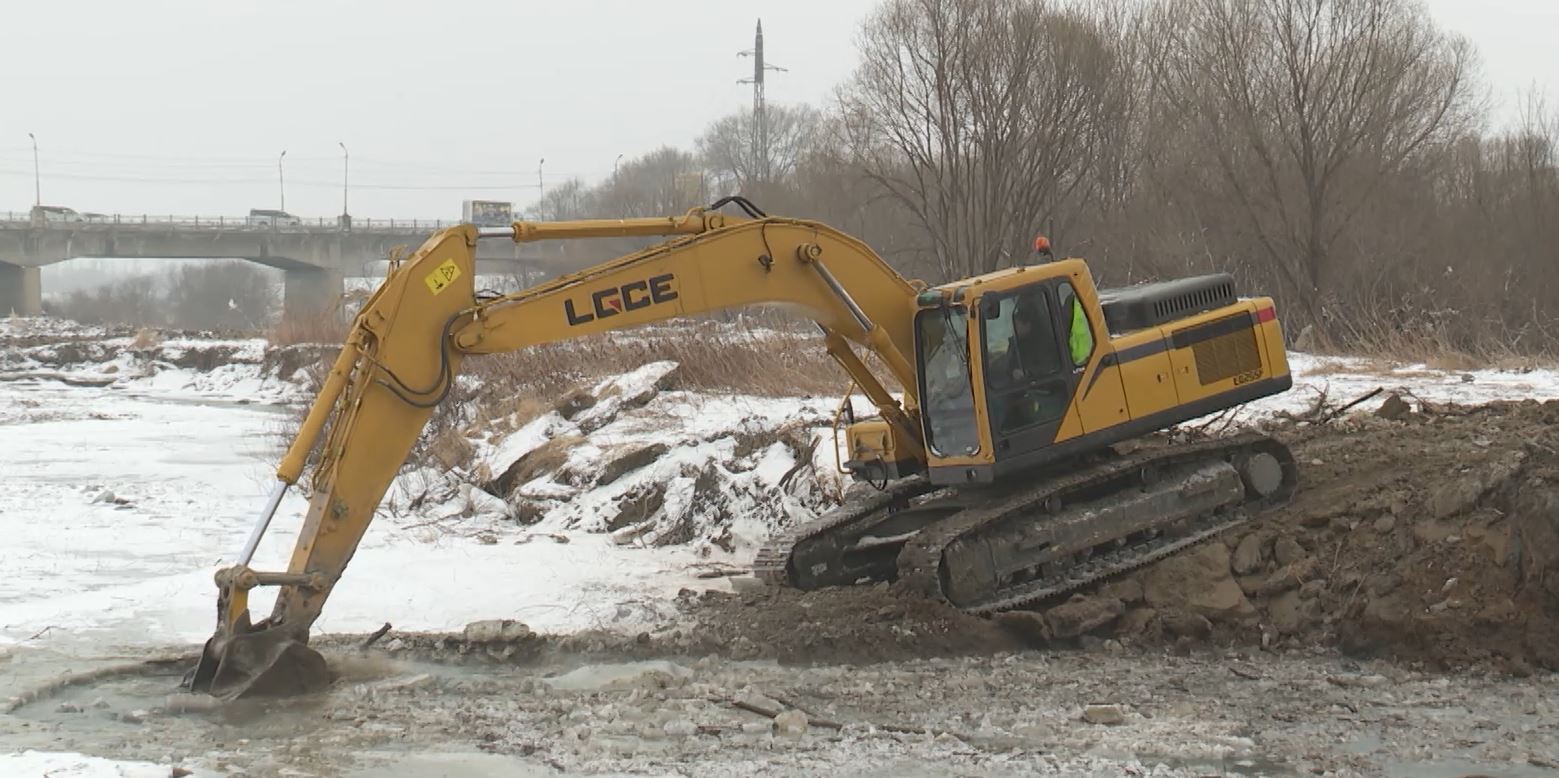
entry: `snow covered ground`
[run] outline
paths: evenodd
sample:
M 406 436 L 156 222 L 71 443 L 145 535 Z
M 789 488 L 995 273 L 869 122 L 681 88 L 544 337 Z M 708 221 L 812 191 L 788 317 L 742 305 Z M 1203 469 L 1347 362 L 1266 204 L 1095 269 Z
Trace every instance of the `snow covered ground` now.
M 168 778 L 170 771 L 169 767 L 148 762 L 113 760 L 71 753 L 27 751 L 19 753 L 0 754 L 0 776 L 37 776 L 49 778 Z M 190 773 L 198 778 L 199 773 Z

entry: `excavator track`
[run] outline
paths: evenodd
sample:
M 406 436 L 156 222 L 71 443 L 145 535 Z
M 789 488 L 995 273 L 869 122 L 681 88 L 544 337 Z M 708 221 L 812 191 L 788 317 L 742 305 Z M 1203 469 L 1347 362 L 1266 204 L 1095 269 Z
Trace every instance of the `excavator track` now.
M 762 580 L 803 589 L 897 579 L 904 586 L 973 613 L 984 614 L 1030 606 L 1150 563 L 1247 521 L 1255 512 L 1288 499 L 1298 482 L 1292 454 L 1280 442 L 1256 433 L 1143 451 L 1090 464 L 1020 488 L 954 492 L 917 482 L 891 489 L 866 504 L 846 506 L 776 538 L 758 553 L 753 572 Z
M 861 503 L 843 505 L 810 522 L 799 525 L 773 538 L 757 552 L 752 567 L 754 576 L 769 583 L 809 590 L 834 585 L 851 585 L 863 579 L 887 580 L 896 575 L 896 556 L 863 560 L 846 559 L 847 551 L 863 534 L 880 525 L 896 513 L 909 507 L 912 501 L 938 489 L 927 482 L 917 480 L 891 486 Z
M 1287 447 L 1264 435 L 1250 434 L 1133 454 L 1118 460 L 1051 480 L 981 508 L 970 510 L 930 527 L 907 541 L 899 556 L 899 581 L 910 589 L 946 601 L 966 611 L 984 614 L 1032 605 L 1154 561 L 1249 520 L 1254 512 L 1289 499 L 1297 484 L 1297 469 Z

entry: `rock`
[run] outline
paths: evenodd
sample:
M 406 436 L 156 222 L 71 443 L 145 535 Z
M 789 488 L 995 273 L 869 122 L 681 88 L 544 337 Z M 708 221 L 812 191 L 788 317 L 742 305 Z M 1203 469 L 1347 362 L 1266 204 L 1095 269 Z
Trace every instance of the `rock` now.
M 1143 591 L 1141 583 L 1135 578 L 1127 578 L 1110 582 L 1101 588 L 1099 593 L 1101 596 L 1115 598 L 1126 604 L 1140 602 L 1143 597 Z
M 120 713 L 117 718 L 120 722 L 130 724 L 143 724 L 150 714 L 148 710 L 142 709 L 136 709 L 128 712 Z
M 1373 522 L 1373 529 L 1380 534 L 1388 534 L 1394 529 L 1396 520 L 1394 516 L 1390 515 L 1386 515 L 1378 518 Z
M 670 449 L 665 443 L 655 443 L 649 445 L 634 447 L 626 447 L 608 452 L 600 467 L 596 481 L 597 485 L 609 484 L 626 474 L 650 464 L 665 454 Z
M 393 639 L 387 644 L 386 649 L 392 652 L 397 652 L 405 649 L 405 642 L 400 638 L 398 637 Z
M 189 769 L 180 767 L 172 767 L 170 774 L 171 778 L 185 778 L 194 775 L 193 771 Z
M 449 470 L 460 468 L 474 459 L 475 449 L 471 442 L 463 435 L 456 431 L 448 431 L 434 437 L 428 446 L 428 453 L 439 465 L 442 469 Z
M 1179 610 L 1174 610 L 1160 614 L 1160 620 L 1164 630 L 1171 635 L 1196 639 L 1204 639 L 1210 635 L 1212 630 L 1212 623 L 1204 616 Z
M 58 712 L 65 713 L 79 713 L 83 711 L 82 707 L 78 704 L 66 701 L 68 702 L 61 702 L 57 708 Z
M 1302 606 L 1302 599 L 1298 591 L 1290 590 L 1279 595 L 1271 600 L 1268 606 L 1269 617 L 1272 625 L 1279 633 L 1286 635 L 1296 634 L 1303 626 L 1305 622 Z
M 468 641 L 478 643 L 514 642 L 534 637 L 533 631 L 523 623 L 508 619 L 484 620 L 469 623 L 464 629 L 463 636 Z
M 1067 602 L 1045 612 L 1044 621 L 1049 626 L 1051 635 L 1056 638 L 1074 638 L 1107 625 L 1124 613 L 1125 607 L 1121 600 L 1105 596 L 1088 597 L 1077 595 Z
M 1515 539 L 1504 544 L 1504 548 L 1496 557 L 1502 559 L 1513 557 L 1519 560 L 1519 568 L 1524 584 L 1547 593 L 1551 603 L 1559 601 L 1559 489 L 1552 483 L 1534 478 L 1524 484 L 1516 503 L 1514 516 L 1511 520 Z
M 551 506 L 550 504 L 517 494 L 512 494 L 509 499 L 510 516 L 518 523 L 522 525 L 532 525 L 544 518 Z
M 1207 543 L 1152 565 L 1142 577 L 1145 603 L 1159 610 L 1178 609 L 1187 610 L 1215 621 L 1245 619 L 1255 615 L 1255 609 L 1231 575 L 1230 551 L 1222 543 Z
M 1412 412 L 1411 408 L 1407 402 L 1403 400 L 1399 394 L 1392 392 L 1375 412 L 1376 416 L 1391 421 L 1400 420 Z
M 1454 477 L 1443 483 L 1431 494 L 1424 505 L 1430 519 L 1442 520 L 1464 512 L 1476 506 L 1485 494 L 1505 482 L 1521 468 L 1524 458 L 1518 453 L 1486 464 L 1479 469 Z
M 781 736 L 798 738 L 805 734 L 810 723 L 806 713 L 796 710 L 787 710 L 774 718 L 774 731 Z
M 741 729 L 744 734 L 754 735 L 771 734 L 774 728 L 773 722 L 769 721 L 748 721 L 741 724 Z
M 743 704 L 756 708 L 773 711 L 776 710 L 782 710 L 786 707 L 777 701 L 765 695 L 754 692 L 751 692 L 741 695 L 740 700 Z
M 606 527 L 608 531 L 615 531 L 628 527 L 641 524 L 653 524 L 647 521 L 662 508 L 665 500 L 666 484 L 656 483 L 637 488 L 626 494 L 618 501 L 615 514 L 607 520 Z
M 1301 526 L 1310 529 L 1317 529 L 1329 525 L 1336 514 L 1330 510 L 1318 510 L 1302 514 L 1298 521 Z
M 507 467 L 487 488 L 490 493 L 501 497 L 509 494 L 519 487 L 541 475 L 556 470 L 566 462 L 570 453 L 584 440 L 578 435 L 564 435 L 550 440 L 521 456 Z
M 1303 546 L 1294 538 L 1285 536 L 1280 538 L 1275 542 L 1273 551 L 1276 562 L 1282 566 L 1290 565 L 1307 555 Z
M 113 503 L 116 498 L 115 494 L 111 491 L 105 489 L 98 494 L 91 502 L 95 504 L 100 503 Z
M 1035 645 L 1043 645 L 1051 640 L 1051 632 L 1043 614 L 1030 611 L 1008 611 L 995 614 L 994 619 L 998 624 L 1026 642 Z
M 1082 719 L 1091 724 L 1112 726 L 1123 724 L 1126 716 L 1120 706 L 1111 704 L 1090 704 L 1083 710 Z
M 631 545 L 655 528 L 655 523 L 651 521 L 645 521 L 638 524 L 624 527 L 610 532 L 610 538 L 615 545 Z
M 571 420 L 581 412 L 594 406 L 597 401 L 594 395 L 582 387 L 577 387 L 564 395 L 554 406 L 554 410 L 565 419 Z
M 1269 576 L 1254 584 L 1252 589 L 1247 592 L 1252 596 L 1261 597 L 1270 597 L 1291 589 L 1298 588 L 1307 581 L 1316 578 L 1319 564 L 1314 557 L 1306 557 L 1274 572 Z
M 1231 570 L 1237 575 L 1247 575 L 1261 569 L 1264 561 L 1264 549 L 1267 538 L 1260 533 L 1250 533 L 1243 537 L 1235 548 L 1231 556 Z
M 667 736 L 674 737 L 688 737 L 697 733 L 697 725 L 689 719 L 674 719 L 663 724 L 662 730 Z
M 1248 600 L 1236 582 L 1231 578 L 1224 578 L 1205 590 L 1187 599 L 1185 605 L 1194 611 L 1214 621 L 1247 618 L 1255 614 L 1255 608 Z
M 1129 610 L 1117 621 L 1116 634 L 1123 637 L 1130 637 L 1140 635 L 1146 632 L 1149 626 L 1157 616 L 1158 612 L 1151 608 L 1142 607 Z

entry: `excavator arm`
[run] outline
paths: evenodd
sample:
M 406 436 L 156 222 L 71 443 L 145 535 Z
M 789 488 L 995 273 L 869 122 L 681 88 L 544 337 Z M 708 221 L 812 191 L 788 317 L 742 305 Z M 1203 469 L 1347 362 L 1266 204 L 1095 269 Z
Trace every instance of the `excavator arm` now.
M 820 223 L 780 218 L 736 218 L 707 209 L 695 209 L 680 217 L 517 224 L 489 230 L 464 225 L 434 234 L 410 259 L 395 268 L 364 306 L 298 434 L 277 469 L 277 483 L 252 534 L 234 565 L 216 572 L 218 624 L 186 686 L 221 697 L 297 693 L 327 686 L 331 676 L 321 655 L 307 647 L 309 631 L 360 542 L 380 502 L 437 405 L 449 394 L 466 355 L 499 353 L 726 308 L 758 304 L 788 304 L 816 321 L 828 351 L 912 447 L 920 446 L 911 325 L 918 286 L 904 279 L 864 244 Z M 507 237 L 517 242 L 621 236 L 673 236 L 670 241 L 513 294 L 479 300 L 474 288 L 477 241 Z M 311 463 L 312 498 L 286 572 L 258 572 L 248 566 L 287 489 L 298 482 Z M 258 585 L 280 587 L 271 616 L 252 624 L 247 594 Z M 857 345 L 873 353 L 903 391 L 902 404 L 856 352 Z

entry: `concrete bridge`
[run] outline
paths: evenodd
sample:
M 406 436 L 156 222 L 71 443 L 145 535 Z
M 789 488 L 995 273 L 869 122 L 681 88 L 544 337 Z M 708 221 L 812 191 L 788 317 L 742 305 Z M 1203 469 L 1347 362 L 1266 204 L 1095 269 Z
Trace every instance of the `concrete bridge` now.
M 40 267 L 75 258 L 240 258 L 284 271 L 284 309 L 288 315 L 329 307 L 340 297 L 343 277 L 379 277 L 381 264 L 396 245 L 413 251 L 435 231 L 458 223 L 453 221 L 356 219 L 347 224 L 334 219 L 293 225 L 257 225 L 242 217 L 105 216 L 67 222 L 36 220 L 26 213 L 0 214 L 0 317 L 12 311 L 20 315 L 41 315 L 43 291 Z M 556 261 L 550 253 L 536 246 L 486 240 L 478 247 L 479 271 L 487 273 L 511 273 L 524 277 Z

